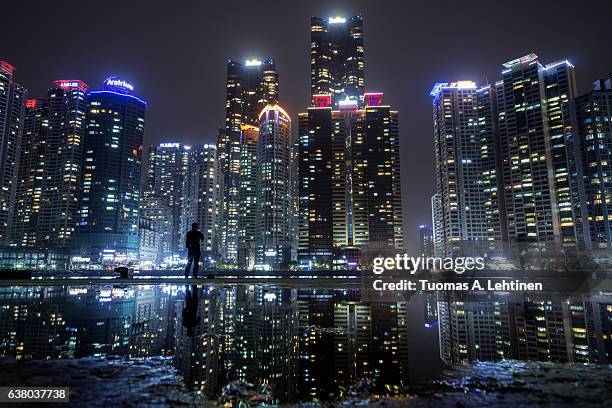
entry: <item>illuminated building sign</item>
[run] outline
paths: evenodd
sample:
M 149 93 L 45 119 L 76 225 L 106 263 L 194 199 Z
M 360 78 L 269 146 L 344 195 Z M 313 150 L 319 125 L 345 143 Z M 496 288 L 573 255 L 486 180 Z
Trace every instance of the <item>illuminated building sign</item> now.
M 54 80 L 56 81 L 52 81 L 53 85 L 58 88 L 63 89 L 78 89 L 83 91 L 87 91 L 88 87 L 83 81 L 79 80 Z
M 247 60 L 245 63 L 246 66 L 258 66 L 262 64 L 262 62 L 256 59 L 251 59 L 253 60 Z
M 179 143 L 162 143 L 161 142 L 160 147 L 165 148 L 177 148 L 179 147 Z
M 36 108 L 37 104 L 37 100 L 35 99 L 30 99 L 26 100 L 26 107 L 29 108 Z
M 104 89 L 108 89 L 127 92 L 130 92 L 134 90 L 134 86 L 128 82 L 119 78 L 115 77 L 108 77 L 103 83 Z
M 513 60 L 505 63 L 503 64 L 504 68 L 510 69 L 511 68 L 516 65 L 525 63 L 529 63 L 534 61 L 538 59 L 538 57 L 535 53 L 531 53 L 527 55 Z
M 328 20 L 329 24 L 341 24 L 346 22 L 346 19 L 342 17 L 337 16 L 335 17 L 330 17 Z
M 331 105 L 331 95 L 329 94 L 320 94 L 316 95 L 313 95 L 313 105 L 316 107 L 330 107 Z
M 345 99 L 338 102 L 339 108 L 341 110 L 349 110 L 356 109 L 357 107 L 357 100 L 351 98 L 347 96 Z
M 366 104 L 366 106 L 381 106 L 383 97 L 383 93 L 377 92 L 379 93 L 366 93 L 365 92 L 364 97 Z

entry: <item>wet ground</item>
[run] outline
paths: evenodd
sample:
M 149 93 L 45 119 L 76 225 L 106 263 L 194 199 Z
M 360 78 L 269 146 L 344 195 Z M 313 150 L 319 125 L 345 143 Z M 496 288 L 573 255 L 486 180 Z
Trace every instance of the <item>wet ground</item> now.
M 453 368 L 444 372 L 442 378 L 427 384 L 410 387 L 406 396 L 399 398 L 380 398 L 369 395 L 365 392 L 345 400 L 321 404 L 309 403 L 302 406 L 348 406 L 367 405 L 383 407 L 407 406 L 414 407 L 474 407 L 565 406 L 578 407 L 607 406 L 612 398 L 612 367 L 604 365 L 578 365 L 506 361 L 495 363 L 478 363 L 473 365 Z M 0 385 L 43 386 L 69 386 L 71 390 L 71 405 L 82 407 L 102 407 L 115 406 L 132 407 L 217 406 L 217 401 L 211 401 L 188 390 L 172 366 L 170 358 L 160 358 L 132 360 L 87 358 L 72 360 L 28 361 L 3 361 L 0 376 Z

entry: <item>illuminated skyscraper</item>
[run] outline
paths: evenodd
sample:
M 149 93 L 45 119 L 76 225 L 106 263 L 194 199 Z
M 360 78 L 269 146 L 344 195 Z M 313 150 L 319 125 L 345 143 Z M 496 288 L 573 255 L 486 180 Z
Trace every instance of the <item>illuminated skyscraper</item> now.
M 132 85 L 118 78 L 111 77 L 105 80 L 103 89 L 88 92 L 87 131 L 85 139 L 83 178 L 83 188 L 80 205 L 80 221 L 78 225 L 78 239 L 75 246 L 73 261 L 90 262 L 94 265 L 98 264 L 136 263 L 139 257 L 139 238 L 138 234 L 140 210 L 140 196 L 143 138 L 144 134 L 146 103 L 134 95 Z
M 291 180 L 291 121 L 289 115 L 277 104 L 269 105 L 262 110 L 259 116 L 259 138 L 257 146 L 257 176 L 258 182 L 257 211 L 257 244 L 256 267 L 270 268 L 275 269 L 287 264 L 292 258 L 292 228 L 291 218 L 296 215 L 291 212 L 292 197 Z
M 511 357 L 510 319 L 508 302 L 504 300 L 496 301 L 485 299 L 481 301 L 457 301 L 452 293 L 440 293 L 438 297 L 439 341 L 440 357 L 446 364 L 464 364 L 476 361 L 496 361 Z
M 184 252 L 184 243 L 181 237 L 186 231 L 180 231 L 183 194 L 183 189 L 189 157 L 190 147 L 179 143 L 161 143 L 155 146 L 150 146 L 148 156 L 148 163 L 145 188 L 143 193 L 145 202 L 152 203 L 156 201 L 157 205 L 149 205 L 144 208 L 146 215 L 153 218 L 154 229 L 161 233 L 163 258 Z M 169 223 L 161 224 L 155 221 L 155 213 L 159 211 L 158 204 L 170 208 L 172 218 Z
M 438 221 L 444 250 L 449 254 L 458 251 L 469 251 L 477 248 L 478 241 L 501 241 L 500 213 L 497 197 L 498 167 L 499 156 L 495 148 L 497 137 L 494 99 L 489 86 L 479 89 L 473 81 L 458 81 L 450 83 L 437 83 L 431 92 L 433 98 L 434 138 L 436 166 L 437 195 L 440 201 L 439 209 L 441 217 Z
M 227 80 L 226 116 L 225 130 L 220 133 L 218 147 L 222 167 L 223 179 L 223 211 L 222 256 L 226 261 L 234 263 L 238 261 L 238 250 L 239 230 L 238 223 L 240 188 L 240 165 L 242 125 L 259 126 L 259 120 L 258 115 L 266 105 L 278 103 L 278 75 L 276 71 L 274 59 L 262 62 L 257 60 L 249 60 L 244 64 L 230 60 L 228 63 Z
M 349 261 L 354 257 L 354 251 L 360 251 L 362 260 L 375 253 L 398 251 L 403 247 L 400 180 L 398 113 L 382 103 L 382 93 L 364 94 L 364 107 L 359 109 L 357 101 L 342 101 L 339 110 L 332 110 L 330 95 L 315 95 L 314 106 L 309 108 L 307 113 L 300 114 L 299 119 L 299 256 L 302 263 L 325 263 L 343 256 Z
M 572 246 L 576 243 L 575 223 L 571 200 L 569 166 L 563 129 L 562 106 L 576 96 L 574 67 L 565 60 L 542 66 L 536 54 L 530 54 L 503 64 L 502 81 L 496 82 L 497 100 L 499 115 L 499 131 L 503 164 L 503 179 L 505 190 L 505 209 L 507 217 L 509 240 L 530 243 L 551 243 Z
M 363 16 L 359 15 L 349 18 L 337 17 L 326 19 L 315 17 L 311 17 L 311 95 L 314 103 L 314 95 L 327 94 L 331 95 L 331 106 L 335 109 L 339 109 L 339 102 L 346 100 L 363 101 L 364 83 Z
M 182 212 L 181 237 L 183 244 L 186 232 L 190 230 L 192 223 L 199 223 L 199 229 L 204 236 L 204 240 L 201 244 L 202 256 L 205 262 L 218 261 L 220 250 L 220 230 L 221 192 L 220 169 L 216 146 L 211 144 L 205 144 L 192 147 L 190 151 L 184 186 Z
M 12 222 L 11 242 L 13 255 L 17 256 L 13 265 L 27 267 L 66 268 L 78 218 L 78 206 L 81 189 L 83 146 L 86 129 L 85 117 L 87 109 L 87 85 L 79 80 L 55 80 L 44 101 L 28 101 L 27 131 L 23 143 L 24 148 L 21 152 L 22 165 L 19 169 L 15 216 Z
M 612 117 L 612 75 L 608 78 L 599 80 L 594 83 L 593 90 L 575 99 L 564 115 L 567 130 L 566 139 L 569 144 L 571 153 L 575 154 L 573 165 L 575 174 L 572 191 L 574 199 L 574 209 L 576 225 L 587 244 L 596 249 L 612 248 L 612 182 L 607 174 L 612 174 L 612 123 L 609 118 Z
M 0 61 L 0 245 L 8 244 L 9 220 L 12 214 L 17 175 L 17 167 L 20 141 L 23 130 L 23 125 L 25 106 L 26 90 L 13 80 L 14 67 L 4 61 Z
M 26 111 L 24 119 L 24 126 L 21 145 L 13 216 L 11 223 L 10 233 L 11 245 L 16 248 L 33 247 L 37 244 L 37 232 L 36 227 L 38 223 L 37 219 L 41 204 L 46 145 L 43 139 L 46 133 L 46 128 L 48 124 L 48 105 L 45 100 L 37 99 L 28 99 L 26 103 Z
M 242 125 L 242 132 L 240 166 L 240 186 L 239 190 L 240 208 L 238 221 L 239 233 L 238 254 L 239 252 L 239 265 L 249 269 L 253 267 L 255 260 L 255 249 L 257 241 L 258 215 L 258 204 L 259 185 L 257 164 L 258 150 L 259 128 L 251 125 Z
M 419 228 L 420 241 L 421 253 L 426 256 L 434 256 L 434 248 L 433 233 L 432 228 L 428 225 L 420 225 Z
M 438 192 L 431 197 L 432 232 L 434 248 L 434 255 L 438 256 L 444 253 L 444 245 L 442 221 L 442 211 L 440 199 Z

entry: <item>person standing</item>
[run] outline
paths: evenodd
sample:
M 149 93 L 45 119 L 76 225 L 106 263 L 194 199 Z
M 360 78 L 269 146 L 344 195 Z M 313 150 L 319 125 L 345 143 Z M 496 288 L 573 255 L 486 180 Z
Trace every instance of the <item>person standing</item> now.
M 199 267 L 200 258 L 201 258 L 200 242 L 204 240 L 204 236 L 198 229 L 198 224 L 193 222 L 192 229 L 186 234 L 186 246 L 188 253 L 188 258 L 187 265 L 185 271 L 185 278 L 189 278 L 189 272 L 193 262 L 193 277 L 197 278 Z

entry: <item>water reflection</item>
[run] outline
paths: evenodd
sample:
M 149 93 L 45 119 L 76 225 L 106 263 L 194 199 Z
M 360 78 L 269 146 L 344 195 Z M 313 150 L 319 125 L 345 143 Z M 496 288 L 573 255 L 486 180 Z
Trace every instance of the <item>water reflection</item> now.
M 172 356 L 173 365 L 189 388 L 210 397 L 234 393 L 246 388 L 265 400 L 323 400 L 341 398 L 364 387 L 379 394 L 399 394 L 428 366 L 508 359 L 601 364 L 612 364 L 612 296 L 604 294 L 563 295 L 543 294 L 536 295 L 431 293 L 408 295 L 383 294 L 356 289 L 291 289 L 264 285 L 200 286 L 44 287 L 0 287 L 0 357 L 23 359 L 45 359 L 116 356 L 131 358 Z M 428 341 L 431 331 L 437 331 L 438 342 Z

